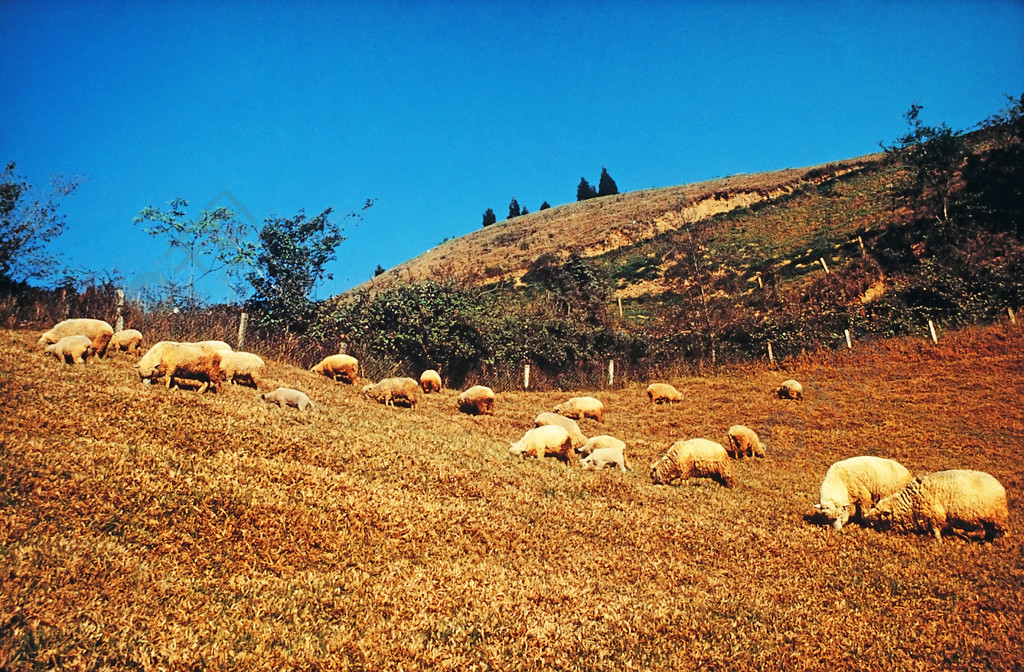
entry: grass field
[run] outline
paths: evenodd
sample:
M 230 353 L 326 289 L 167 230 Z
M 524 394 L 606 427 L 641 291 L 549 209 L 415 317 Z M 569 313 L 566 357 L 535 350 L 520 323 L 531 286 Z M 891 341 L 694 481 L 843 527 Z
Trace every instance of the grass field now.
M 946 335 L 938 347 L 923 339 L 892 341 L 856 350 L 803 356 L 776 370 L 754 365 L 707 376 L 669 379 L 688 399 L 679 406 L 650 407 L 642 388 L 585 391 L 606 403 L 606 423 L 580 422 L 585 435 L 611 434 L 628 442 L 632 472 L 586 472 L 551 461 L 512 459 L 507 450 L 539 414 L 568 396 L 563 393 L 501 393 L 493 418 L 459 415 L 453 390 L 427 396 L 416 409 L 386 408 L 359 397 L 358 387 L 333 383 L 292 367 L 270 363 L 272 381 L 303 389 L 318 405 L 310 414 L 264 406 L 253 389 L 230 387 L 217 396 L 141 384 L 124 354 L 80 368 L 60 365 L 33 348 L 38 332 L 0 330 L 0 670 L 71 669 L 663 670 L 670 669 L 845 670 L 1020 669 L 1024 656 L 1024 548 L 1020 510 L 1024 470 L 1024 335 L 1018 326 L 995 325 Z M 1009 493 L 1011 534 L 991 544 L 878 532 L 853 523 L 837 533 L 812 515 L 819 482 L 831 462 L 860 453 L 897 458 L 914 473 L 951 468 L 981 469 L 997 476 Z M 720 440 L 735 422 L 753 427 L 768 444 L 768 458 L 737 462 L 738 486 L 728 490 L 709 480 L 655 487 L 647 466 L 677 439 L 699 436 Z M 804 402 L 776 400 L 770 390 L 789 376 L 804 382 Z

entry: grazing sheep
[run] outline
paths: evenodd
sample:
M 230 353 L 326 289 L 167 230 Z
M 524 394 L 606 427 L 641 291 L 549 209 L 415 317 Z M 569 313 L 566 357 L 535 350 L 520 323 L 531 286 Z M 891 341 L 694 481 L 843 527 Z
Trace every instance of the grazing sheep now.
M 143 336 L 138 330 L 132 329 L 128 329 L 114 333 L 108 344 L 108 351 L 118 352 L 123 351 L 132 355 L 138 354 L 142 344 Z
M 755 432 L 751 429 L 742 425 L 735 425 L 729 428 L 727 435 L 727 450 L 733 459 L 741 458 L 745 456 L 758 457 L 765 457 L 765 447 Z
M 814 508 L 821 511 L 838 531 L 852 517 L 859 514 L 862 518 L 875 503 L 903 487 L 911 477 L 910 472 L 902 465 L 894 460 L 872 456 L 857 456 L 833 463 L 829 468 L 821 484 L 819 492 L 819 502 Z
M 864 517 L 868 522 L 878 526 L 930 532 L 941 542 L 943 531 L 953 532 L 962 531 L 962 536 L 991 541 L 1005 534 L 1008 528 L 1008 513 L 1006 491 L 999 481 L 988 473 L 970 470 L 949 470 L 919 476 L 907 482 L 903 488 L 880 500 Z
M 672 445 L 661 459 L 651 465 L 650 474 L 654 484 L 668 484 L 677 479 L 686 479 L 695 477 L 710 478 L 727 487 L 732 487 L 735 483 L 731 461 L 727 452 L 721 444 L 703 438 L 692 438 Z
M 568 463 L 574 453 L 570 437 L 565 428 L 555 425 L 547 425 L 528 430 L 518 443 L 510 443 L 510 453 L 519 456 L 528 456 L 542 459 L 547 455 Z
M 38 342 L 38 347 L 43 348 L 58 341 L 67 336 L 76 335 L 81 335 L 89 338 L 98 357 L 104 357 L 109 343 L 114 333 L 110 324 L 102 320 L 86 318 L 73 318 L 75 319 L 64 320 L 42 334 Z
M 358 360 L 350 355 L 340 354 L 327 356 L 319 363 L 309 369 L 315 373 L 350 384 L 355 382 L 358 372 Z
M 412 407 L 416 405 L 419 399 L 420 386 L 414 379 L 406 377 L 385 378 L 378 383 L 365 385 L 362 389 L 363 394 L 369 398 L 389 406 L 395 406 L 396 402 Z
M 569 434 L 574 449 L 579 450 L 581 446 L 585 443 L 586 438 L 582 433 L 576 421 L 555 413 L 546 412 L 542 412 L 535 418 L 535 426 L 539 427 L 543 426 L 556 425 L 565 428 Z
M 603 422 L 604 412 L 603 404 L 598 399 L 588 396 L 574 397 L 558 405 L 554 408 L 554 412 L 567 417 L 578 420 L 584 418 L 592 418 L 599 422 Z
M 229 351 L 231 352 L 221 352 L 221 368 L 223 372 L 225 381 L 258 389 L 262 383 L 265 366 L 264 360 L 254 353 Z
M 207 340 L 194 343 L 197 345 L 201 345 L 221 354 L 229 352 L 233 352 L 233 348 L 226 342 L 219 340 Z
M 420 377 L 420 384 L 425 394 L 428 394 L 432 392 L 439 392 L 442 388 L 442 383 L 440 375 L 437 370 L 429 369 L 423 372 Z
M 158 342 L 139 361 L 136 368 L 141 380 L 151 383 L 163 376 L 167 376 L 166 387 L 170 388 L 175 378 L 199 382 L 199 392 L 203 393 L 208 389 L 219 392 L 224 375 L 221 369 L 221 355 L 208 347 L 194 343 Z
M 480 385 L 475 385 L 461 393 L 457 398 L 457 402 L 460 412 L 472 415 L 494 415 L 496 396 L 494 392 L 491 388 Z
M 652 403 L 656 404 L 671 403 L 681 403 L 683 399 L 682 395 L 674 386 L 664 383 L 652 383 L 646 388 L 646 393 Z
M 583 456 L 580 460 L 580 466 L 585 469 L 592 469 L 597 470 L 607 468 L 615 468 L 624 473 L 628 468 L 624 453 L 626 446 L 624 442 L 614 437 L 606 435 L 601 435 L 589 438 L 579 451 Z
M 279 387 L 271 392 L 265 394 L 261 394 L 261 399 L 269 404 L 275 404 L 282 408 L 286 407 L 292 407 L 302 411 L 313 408 L 313 404 L 309 397 L 304 393 L 298 390 L 290 388 Z
M 775 392 L 779 399 L 786 399 L 803 400 L 803 390 L 802 386 L 798 381 L 790 379 L 782 382 Z
M 88 337 L 81 335 L 70 335 L 62 338 L 55 343 L 46 346 L 45 352 L 51 354 L 61 362 L 69 365 L 78 363 L 87 364 L 89 358 L 96 353 L 92 343 Z

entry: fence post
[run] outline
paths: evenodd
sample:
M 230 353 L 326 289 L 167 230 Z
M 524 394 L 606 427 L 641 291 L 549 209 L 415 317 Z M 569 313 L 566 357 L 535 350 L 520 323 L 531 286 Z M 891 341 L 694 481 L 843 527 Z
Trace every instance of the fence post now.
M 1016 324 L 1016 321 L 1014 312 L 1012 308 L 1007 308 L 1008 314 L 1011 324 Z
M 819 260 L 827 276 L 829 273 L 829 269 L 823 257 L 822 256 Z
M 116 293 L 116 318 L 115 331 L 118 332 L 123 331 L 124 327 L 123 308 L 125 295 L 123 290 L 117 288 Z
M 933 321 L 929 319 L 928 324 L 931 337 L 934 343 L 938 343 L 937 335 L 934 326 Z
M 237 350 L 241 351 L 244 350 L 244 346 L 245 334 L 247 326 L 247 313 L 243 311 L 240 316 L 238 331 Z
M 866 252 L 863 240 L 861 235 L 858 235 L 857 239 L 859 244 L 862 256 L 866 256 Z
M 845 334 L 846 342 L 848 349 L 852 349 L 852 344 L 850 331 L 848 329 L 844 330 Z
M 608 383 L 609 387 L 613 386 L 614 382 L 614 360 L 610 359 L 608 363 Z
M 772 345 L 770 341 L 767 344 L 767 350 L 770 364 L 774 365 L 774 358 L 773 354 Z
M 618 308 L 619 316 L 620 320 L 623 319 L 624 314 L 623 313 L 622 297 L 618 297 Z
M 528 364 L 524 366 L 524 373 L 523 380 L 524 390 L 528 390 L 530 381 L 530 365 Z

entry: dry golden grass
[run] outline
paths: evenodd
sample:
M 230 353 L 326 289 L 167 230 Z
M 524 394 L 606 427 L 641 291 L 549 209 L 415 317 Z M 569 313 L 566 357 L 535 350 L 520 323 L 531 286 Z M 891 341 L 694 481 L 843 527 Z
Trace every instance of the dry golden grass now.
M 673 669 L 848 670 L 1014 669 L 1024 658 L 1024 539 L 1020 509 L 1024 470 L 1024 333 L 995 325 L 950 335 L 939 345 L 904 339 L 849 353 L 810 355 L 777 370 L 753 366 L 708 377 L 668 379 L 687 397 L 681 405 L 650 406 L 642 384 L 622 390 L 587 391 L 606 403 L 606 423 L 580 422 L 585 434 L 611 433 L 628 443 L 631 473 L 585 472 L 556 462 L 512 459 L 507 450 L 538 414 L 568 396 L 563 393 L 504 393 L 492 418 L 456 413 L 454 389 L 426 396 L 415 409 L 389 408 L 362 399 L 356 386 L 337 384 L 292 367 L 270 363 L 269 378 L 306 391 L 318 406 L 309 414 L 262 405 L 253 389 L 229 387 L 219 396 L 141 385 L 125 355 L 84 367 L 64 367 L 33 349 L 36 333 L 0 331 L 0 669 L 472 669 L 651 670 Z M 1011 534 L 992 545 L 877 532 L 852 523 L 839 534 L 811 516 L 821 478 L 831 461 L 858 454 L 893 456 L 915 472 L 958 467 L 986 470 L 1000 479 L 1009 493 Z M 646 468 L 672 441 L 697 435 L 720 440 L 735 422 L 753 427 L 768 444 L 768 458 L 740 460 L 734 490 L 701 480 L 670 487 L 651 485 Z M 805 402 L 780 402 L 770 391 L 789 376 L 804 382 Z

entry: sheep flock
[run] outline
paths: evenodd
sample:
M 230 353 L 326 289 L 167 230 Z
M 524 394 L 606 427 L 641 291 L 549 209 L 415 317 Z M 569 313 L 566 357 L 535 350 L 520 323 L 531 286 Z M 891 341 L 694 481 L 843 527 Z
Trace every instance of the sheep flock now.
M 824 472 L 812 519 L 841 531 L 850 520 L 883 531 L 925 532 L 941 541 L 943 533 L 992 542 L 1008 532 L 1007 496 L 1003 485 L 988 473 L 952 467 L 946 471 L 914 475 L 896 460 L 872 454 L 847 456 L 831 464 Z M 217 393 L 227 384 L 253 388 L 253 402 L 278 406 L 282 412 L 308 413 L 326 407 L 295 386 L 299 381 L 269 381 L 264 360 L 254 353 L 236 352 L 226 342 L 214 340 L 186 343 L 160 341 L 146 348 L 145 335 L 133 329 L 115 332 L 107 322 L 93 319 L 65 320 L 42 334 L 37 345 L 64 366 L 89 365 L 118 354 L 139 357 L 135 369 L 142 384 L 162 383 L 165 388 Z M 507 437 L 509 459 L 533 459 L 554 465 L 550 468 L 603 471 L 609 474 L 598 478 L 636 478 L 629 461 L 630 445 L 599 430 L 607 414 L 616 412 L 593 396 L 572 396 L 550 408 L 541 408 L 532 425 L 524 425 L 520 436 Z M 759 469 L 772 469 L 770 432 L 767 443 L 742 417 L 720 419 L 727 431 L 720 437 L 682 436 L 666 447 L 646 473 L 652 484 L 665 485 L 711 481 L 729 489 L 744 487 L 733 468 L 734 461 L 754 457 Z M 336 383 L 354 385 L 360 381 L 364 403 L 380 403 L 399 412 L 415 413 L 422 395 L 440 393 L 445 387 L 437 369 L 416 372 L 414 377 L 389 377 L 375 383 L 360 377 L 359 361 L 346 353 L 328 356 L 308 370 Z M 489 387 L 474 384 L 458 394 L 450 412 L 472 416 L 484 424 L 500 405 L 499 396 Z M 652 383 L 642 393 L 654 405 L 686 403 L 687 394 L 668 383 Z M 781 405 L 806 399 L 804 386 L 792 379 L 763 392 Z

